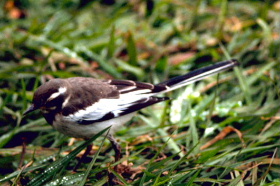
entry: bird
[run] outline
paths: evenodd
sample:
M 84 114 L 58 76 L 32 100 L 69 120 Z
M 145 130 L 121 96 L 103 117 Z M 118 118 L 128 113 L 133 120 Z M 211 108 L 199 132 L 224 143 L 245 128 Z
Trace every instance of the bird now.
M 163 101 L 169 100 L 169 97 L 161 97 L 157 95 L 169 92 L 200 80 L 204 78 L 232 68 L 238 65 L 238 61 L 234 59 L 219 62 L 209 66 L 203 67 L 180 76 L 177 76 L 157 84 L 146 83 L 129 80 L 120 80 L 112 79 L 102 80 L 89 77 L 73 77 L 64 79 L 58 78 L 52 79 L 40 86 L 34 93 L 33 99 L 29 108 L 22 114 L 25 115 L 36 110 L 40 110 L 47 122 L 60 132 L 70 137 L 88 139 L 108 127 L 111 127 L 107 137 L 110 141 L 115 152 L 115 162 L 121 159 L 121 148 L 117 141 L 114 137 L 114 133 L 124 124 L 131 120 L 137 111 L 144 108 Z

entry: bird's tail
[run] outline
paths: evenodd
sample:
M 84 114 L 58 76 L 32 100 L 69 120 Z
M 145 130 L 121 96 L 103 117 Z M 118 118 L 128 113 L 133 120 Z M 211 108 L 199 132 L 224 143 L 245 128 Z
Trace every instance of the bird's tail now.
M 238 61 L 234 59 L 229 60 L 217 63 L 216 64 L 201 68 L 188 73 L 187 74 L 175 77 L 168 80 L 160 83 L 155 86 L 166 87 L 166 90 L 165 90 L 160 93 L 168 92 L 178 88 L 182 87 L 200 80 L 207 77 L 218 73 L 232 68 L 238 65 Z

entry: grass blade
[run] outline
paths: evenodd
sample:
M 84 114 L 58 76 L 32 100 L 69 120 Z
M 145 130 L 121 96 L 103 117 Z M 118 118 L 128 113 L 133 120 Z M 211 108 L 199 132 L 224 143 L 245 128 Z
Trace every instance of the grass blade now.
M 70 160 L 74 158 L 78 153 L 89 145 L 96 139 L 109 129 L 110 128 L 106 128 L 94 136 L 89 140 L 85 141 L 83 144 L 78 147 L 65 157 L 54 162 L 47 167 L 43 172 L 43 173 L 32 179 L 27 185 L 32 186 L 40 186 L 52 177 L 63 167 L 68 164 Z

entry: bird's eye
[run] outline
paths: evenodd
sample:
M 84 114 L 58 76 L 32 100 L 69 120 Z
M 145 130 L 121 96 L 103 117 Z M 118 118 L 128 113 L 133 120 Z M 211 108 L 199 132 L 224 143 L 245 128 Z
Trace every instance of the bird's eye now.
M 52 107 L 56 105 L 56 99 L 52 99 L 54 100 L 48 100 L 45 104 L 46 107 Z
M 52 99 L 48 99 L 45 104 L 45 107 L 48 108 L 57 107 L 61 107 L 63 102 L 63 95 L 61 95 Z

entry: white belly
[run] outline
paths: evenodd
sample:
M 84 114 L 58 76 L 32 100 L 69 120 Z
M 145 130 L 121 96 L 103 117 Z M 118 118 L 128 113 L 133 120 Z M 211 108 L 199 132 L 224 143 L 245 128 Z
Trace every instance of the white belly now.
M 110 130 L 110 134 L 114 134 L 117 130 L 119 130 L 121 126 L 130 120 L 135 114 L 135 112 L 129 114 L 112 119 L 101 122 L 98 122 L 91 124 L 84 125 L 80 124 L 67 120 L 63 120 L 62 117 L 58 116 L 55 118 L 55 122 L 53 123 L 53 127 L 60 132 L 68 136 L 78 138 L 90 138 L 99 132 L 108 127 L 111 126 Z

